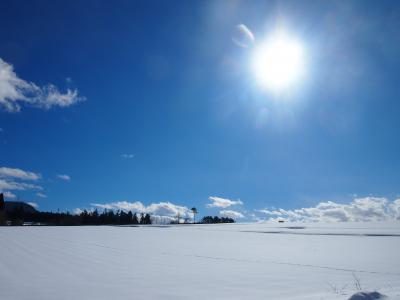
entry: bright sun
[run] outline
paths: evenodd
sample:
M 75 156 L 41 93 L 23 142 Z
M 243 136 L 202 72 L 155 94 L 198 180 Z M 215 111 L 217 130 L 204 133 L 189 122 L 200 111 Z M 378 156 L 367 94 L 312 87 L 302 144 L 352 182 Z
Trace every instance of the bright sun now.
M 276 34 L 255 48 L 252 60 L 252 67 L 257 81 L 262 87 L 276 92 L 281 91 L 290 86 L 301 77 L 304 70 L 304 55 L 302 45 L 297 41 L 288 37 L 283 34 Z

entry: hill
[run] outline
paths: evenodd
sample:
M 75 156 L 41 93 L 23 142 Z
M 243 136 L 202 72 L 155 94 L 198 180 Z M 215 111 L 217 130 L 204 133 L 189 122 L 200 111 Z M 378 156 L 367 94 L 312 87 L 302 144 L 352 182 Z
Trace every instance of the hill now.
M 32 206 L 24 202 L 16 201 L 6 201 L 4 204 L 4 208 L 5 212 L 10 213 L 16 210 L 20 210 L 19 209 L 23 210 L 23 212 L 28 213 L 37 213 L 38 211 Z

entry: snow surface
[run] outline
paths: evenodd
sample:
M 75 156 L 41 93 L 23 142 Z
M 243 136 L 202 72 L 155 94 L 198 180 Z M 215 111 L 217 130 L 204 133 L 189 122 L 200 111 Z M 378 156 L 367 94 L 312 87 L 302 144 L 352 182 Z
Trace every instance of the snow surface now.
M 275 223 L 253 224 L 155 226 L 139 227 L 95 226 L 79 227 L 0 227 L 0 299 L 192 299 L 348 299 L 359 291 L 356 286 L 358 280 L 363 291 L 376 291 L 393 299 L 400 299 L 400 223 L 391 223 L 279 224 Z

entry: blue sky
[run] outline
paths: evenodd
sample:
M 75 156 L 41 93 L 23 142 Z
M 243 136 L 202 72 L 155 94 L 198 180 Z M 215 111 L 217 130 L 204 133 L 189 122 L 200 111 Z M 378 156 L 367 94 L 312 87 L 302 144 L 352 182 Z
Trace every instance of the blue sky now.
M 168 202 L 185 207 L 197 206 L 201 214 L 218 214 L 221 208 L 239 212 L 249 219 L 259 209 L 312 207 L 323 201 L 347 203 L 358 197 L 382 197 L 393 200 L 399 197 L 400 141 L 398 137 L 400 126 L 400 76 L 400 9 L 396 1 L 301 1 L 142 1 L 2 1 L 0 5 L 0 55 L 4 71 L 31 85 L 11 100 L 4 91 L 7 77 L 0 77 L 0 167 L 41 174 L 37 180 L 2 172 L 3 190 L 25 201 L 37 203 L 42 210 L 70 210 L 121 201 L 140 202 L 147 206 L 153 203 Z M 306 56 L 306 75 L 289 89 L 276 95 L 257 86 L 250 67 L 252 48 L 240 47 L 232 39 L 238 24 L 244 24 L 253 34 L 257 43 L 277 28 L 283 28 L 303 44 Z M 207 207 L 212 201 L 209 196 L 243 202 L 225 206 Z M 41 188 L 30 187 L 10 188 L 10 182 L 28 182 Z

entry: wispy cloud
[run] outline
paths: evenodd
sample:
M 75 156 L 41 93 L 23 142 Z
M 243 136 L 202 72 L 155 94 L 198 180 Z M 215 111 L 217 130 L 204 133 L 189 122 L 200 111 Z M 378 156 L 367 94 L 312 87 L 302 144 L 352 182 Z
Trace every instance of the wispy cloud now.
M 23 180 L 37 180 L 41 178 L 40 174 L 22 170 L 21 169 L 4 167 L 0 167 L 0 178 L 15 178 Z
M 26 190 L 31 189 L 42 190 L 43 188 L 41 186 L 37 185 L 20 182 L 11 181 L 0 179 L 0 190 Z
M 5 192 L 4 193 L 4 197 L 10 199 L 15 199 L 17 196 L 11 192 L 7 191 Z
M 222 210 L 218 213 L 222 216 L 231 218 L 236 219 L 240 218 L 244 218 L 244 215 L 240 212 L 232 210 Z
M 47 195 L 39 192 L 35 194 L 37 195 L 36 196 L 43 198 L 47 198 Z
M 44 109 L 49 109 L 53 107 L 68 107 L 80 101 L 85 101 L 84 97 L 78 95 L 78 89 L 69 89 L 69 87 L 65 93 L 60 92 L 58 88 L 51 84 L 41 87 L 37 86 L 35 83 L 26 81 L 18 77 L 14 71 L 13 66 L 0 58 L 0 108 L 2 108 L 9 112 L 17 112 L 21 110 L 21 104 L 25 104 Z
M 135 154 L 125 153 L 120 155 L 122 156 L 121 157 L 125 159 L 131 159 L 135 157 Z
M 69 175 L 63 174 L 58 174 L 57 177 L 58 178 L 65 181 L 70 181 L 71 179 Z
M 390 201 L 386 198 L 370 197 L 366 197 L 364 198 L 357 198 L 347 204 L 340 204 L 332 201 L 322 202 L 313 207 L 290 210 L 279 209 L 275 210 L 262 209 L 257 211 L 267 216 L 268 220 L 281 219 L 294 222 L 296 221 L 305 222 L 332 222 L 361 221 L 377 221 L 400 220 L 400 198 L 394 201 Z
M 27 190 L 40 190 L 44 189 L 39 185 L 30 183 L 30 181 L 38 181 L 42 176 L 38 173 L 31 172 L 16 168 L 0 167 L 0 192 L 4 193 L 5 197 L 10 198 L 16 198 L 16 195 L 10 191 L 20 190 L 18 191 Z
M 102 203 L 92 203 L 91 206 L 102 209 L 114 210 L 135 211 L 139 212 L 143 212 L 145 211 L 145 207 L 142 203 L 137 201 L 138 202 L 118 201 L 120 202 Z
M 205 205 L 209 208 L 217 207 L 218 208 L 226 208 L 230 206 L 237 205 L 243 205 L 243 202 L 239 200 L 232 200 L 224 198 L 214 196 L 210 196 L 209 199 L 213 202 L 210 204 Z

